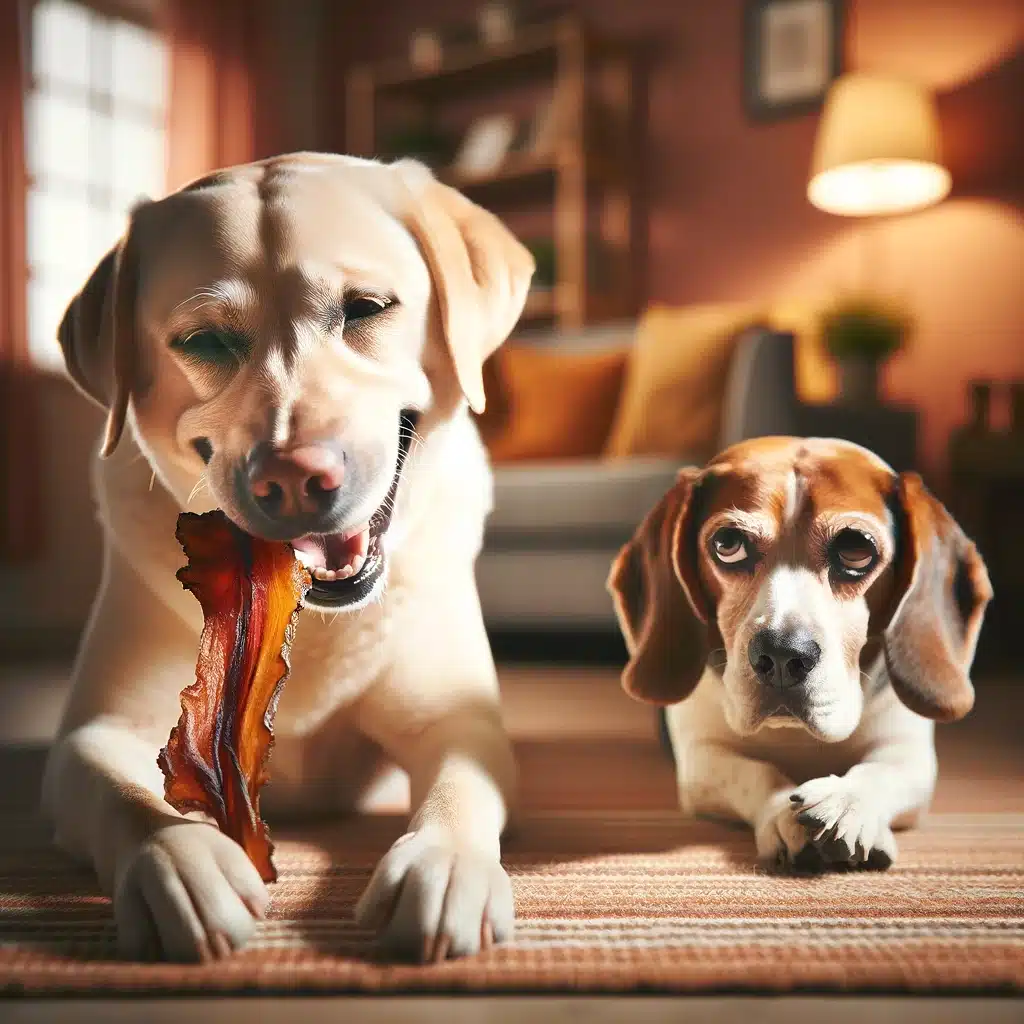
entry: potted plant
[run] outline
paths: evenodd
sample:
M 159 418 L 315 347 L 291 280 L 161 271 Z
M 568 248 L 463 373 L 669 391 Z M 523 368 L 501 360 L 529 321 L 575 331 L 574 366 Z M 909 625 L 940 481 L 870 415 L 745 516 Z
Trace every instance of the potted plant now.
M 556 252 L 554 242 L 550 237 L 528 239 L 524 243 L 535 259 L 535 272 L 531 283 L 533 288 L 539 290 L 545 290 L 553 288 L 556 283 Z
M 867 404 L 877 402 L 879 369 L 886 359 L 903 347 L 911 328 L 910 318 L 897 306 L 869 297 L 848 297 L 837 302 L 825 311 L 821 319 L 822 338 L 839 371 L 841 401 L 853 404 Z

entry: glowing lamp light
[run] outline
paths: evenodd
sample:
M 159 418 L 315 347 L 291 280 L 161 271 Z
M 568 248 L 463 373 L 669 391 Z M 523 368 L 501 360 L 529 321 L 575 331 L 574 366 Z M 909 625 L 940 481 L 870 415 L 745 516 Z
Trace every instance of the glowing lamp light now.
M 841 76 L 829 91 L 818 131 L 807 195 L 812 205 L 826 212 L 849 216 L 870 216 L 901 213 L 921 209 L 941 201 L 951 189 L 951 174 L 941 163 L 939 122 L 932 97 L 918 85 L 885 76 L 860 72 Z

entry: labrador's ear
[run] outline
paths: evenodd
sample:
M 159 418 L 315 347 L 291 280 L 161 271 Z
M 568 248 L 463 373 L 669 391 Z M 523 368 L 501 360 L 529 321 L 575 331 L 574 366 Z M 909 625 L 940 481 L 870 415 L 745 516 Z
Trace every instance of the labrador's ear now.
M 710 648 L 709 637 L 711 611 L 700 582 L 696 549 L 702 516 L 700 511 L 701 473 L 696 470 L 682 470 L 676 483 L 641 523 L 634 536 L 615 558 L 607 583 L 630 656 L 622 677 L 623 688 L 635 699 L 661 705 L 675 704 L 688 696 L 703 674 Z
M 485 398 L 482 370 L 484 362 L 508 337 L 522 313 L 535 265 L 534 258 L 497 217 L 434 178 L 423 166 L 411 161 L 400 161 L 394 165 L 409 192 L 407 224 L 421 247 L 436 290 L 444 333 L 457 380 L 473 412 L 484 412 Z
M 974 691 L 969 675 L 986 607 L 993 594 L 986 567 L 976 549 L 941 503 L 928 492 L 918 475 L 906 472 L 898 478 L 893 504 L 896 538 L 894 608 L 882 637 L 888 673 L 895 692 L 910 709 L 923 716 L 940 721 L 955 721 L 966 715 L 974 704 Z
M 130 226 L 124 237 L 99 263 L 84 286 L 66 310 L 58 330 L 58 337 L 70 378 L 83 393 L 109 411 L 100 456 L 107 457 L 114 451 L 123 432 L 136 369 L 135 315 L 137 286 L 137 246 Z

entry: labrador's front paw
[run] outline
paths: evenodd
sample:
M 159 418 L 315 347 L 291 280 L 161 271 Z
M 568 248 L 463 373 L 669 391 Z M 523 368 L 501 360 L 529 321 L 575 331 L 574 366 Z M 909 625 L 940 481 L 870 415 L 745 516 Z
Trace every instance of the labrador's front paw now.
M 162 828 L 144 841 L 118 866 L 113 899 L 119 954 L 132 960 L 160 958 L 177 961 L 197 961 L 226 956 L 250 940 L 258 919 L 264 916 L 269 897 L 264 883 L 241 847 L 210 824 L 186 821 Z
M 502 942 L 511 937 L 514 920 L 514 905 L 510 880 L 495 855 L 458 843 L 442 832 L 426 830 L 407 834 L 396 842 L 378 865 L 355 910 L 358 923 L 380 932 L 382 948 L 389 955 L 432 961 L 475 954 L 495 941 Z
M 887 819 L 876 806 L 845 779 L 833 775 L 808 781 L 796 789 L 790 797 L 797 822 L 805 831 L 808 838 L 827 865 L 886 869 L 896 860 L 897 846 Z

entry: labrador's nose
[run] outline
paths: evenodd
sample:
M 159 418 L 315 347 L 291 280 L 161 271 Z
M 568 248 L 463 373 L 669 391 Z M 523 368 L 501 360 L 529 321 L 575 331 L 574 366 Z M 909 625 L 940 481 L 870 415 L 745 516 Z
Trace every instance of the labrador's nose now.
M 775 630 L 763 628 L 753 636 L 748 647 L 748 658 L 757 676 L 763 684 L 782 689 L 802 684 L 821 659 L 821 648 L 806 629 Z
M 264 516 L 277 522 L 321 516 L 328 512 L 335 503 L 344 479 L 344 453 L 328 444 L 310 444 L 282 451 L 265 442 L 255 446 L 246 458 L 245 481 L 252 501 Z

